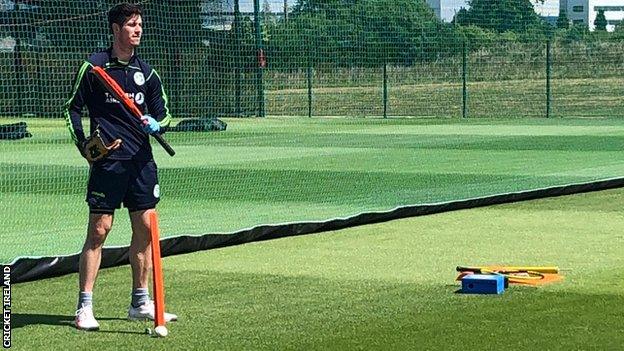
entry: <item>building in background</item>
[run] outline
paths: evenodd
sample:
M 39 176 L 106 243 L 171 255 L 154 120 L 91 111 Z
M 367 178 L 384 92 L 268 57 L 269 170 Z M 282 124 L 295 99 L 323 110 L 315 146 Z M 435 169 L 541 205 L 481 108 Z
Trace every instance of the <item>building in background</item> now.
M 560 9 L 564 9 L 570 21 L 574 24 L 580 24 L 587 25 L 592 32 L 595 28 L 594 22 L 599 11 L 604 11 L 607 22 L 607 31 L 613 31 L 624 19 L 624 0 L 543 0 L 531 0 L 536 13 L 549 23 L 554 26 L 559 15 Z M 446 22 L 451 22 L 458 11 L 463 8 L 469 8 L 469 0 L 426 0 L 427 4 L 431 7 L 437 17 Z
M 465 8 L 469 8 L 468 0 L 426 0 L 427 4 L 431 7 L 435 14 L 440 19 L 445 22 L 451 22 L 454 18 L 456 14 L 460 9 Z
M 200 14 L 202 21 L 202 27 L 206 29 L 227 31 L 231 30 L 234 17 L 235 0 L 202 0 L 200 3 Z M 298 0 L 260 0 L 260 12 L 267 12 L 279 16 L 287 16 L 296 4 Z M 251 17 L 254 13 L 254 0 L 238 0 L 240 14 L 246 17 Z
M 607 20 L 607 31 L 613 31 L 624 19 L 624 0 L 561 0 L 561 8 L 566 9 L 567 16 L 573 24 L 583 24 L 588 26 L 590 30 L 594 30 L 595 26 L 594 22 L 599 11 L 603 11 Z

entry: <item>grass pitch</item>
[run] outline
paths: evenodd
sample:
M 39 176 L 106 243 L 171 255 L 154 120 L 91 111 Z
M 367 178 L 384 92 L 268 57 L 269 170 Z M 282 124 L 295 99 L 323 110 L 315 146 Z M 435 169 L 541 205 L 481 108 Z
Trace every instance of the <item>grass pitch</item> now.
M 623 176 L 624 172 L 624 119 L 499 119 L 495 120 L 296 118 L 228 119 L 228 131 L 220 133 L 170 133 L 166 136 L 179 154 L 170 158 L 158 146 L 154 146 L 159 167 L 162 201 L 159 205 L 163 236 L 227 233 L 263 224 L 324 220 L 355 215 L 362 212 L 389 210 L 398 206 L 442 202 Z M 85 234 L 87 208 L 84 202 L 88 167 L 71 142 L 63 121 L 56 119 L 28 119 L 29 129 L 35 137 L 17 141 L 0 141 L 0 236 L 3 240 L 0 249 L 0 262 L 9 262 L 19 256 L 49 256 L 79 253 Z M 118 211 L 113 230 L 107 241 L 108 246 L 128 245 L 130 233 L 126 210 Z
M 351 349 L 384 350 L 433 349 L 437 350 L 500 349 L 526 350 L 619 349 L 624 343 L 621 309 L 624 299 L 622 215 L 623 190 L 607 191 L 461 211 L 352 228 L 334 232 L 255 243 L 163 259 L 168 309 L 180 315 L 180 322 L 168 324 L 170 335 L 165 339 L 153 339 L 141 333 L 150 324 L 124 321 L 130 297 L 130 272 L 128 267 L 105 269 L 100 274 L 94 298 L 102 330 L 92 333 L 77 331 L 70 326 L 77 296 L 77 275 L 15 285 L 13 289 L 13 348 L 17 350 L 55 349 L 120 349 L 186 350 L 205 349 L 234 350 L 340 350 Z M 454 267 L 459 264 L 489 264 L 558 265 L 566 276 L 563 282 L 538 288 L 514 286 L 500 296 L 456 294 Z

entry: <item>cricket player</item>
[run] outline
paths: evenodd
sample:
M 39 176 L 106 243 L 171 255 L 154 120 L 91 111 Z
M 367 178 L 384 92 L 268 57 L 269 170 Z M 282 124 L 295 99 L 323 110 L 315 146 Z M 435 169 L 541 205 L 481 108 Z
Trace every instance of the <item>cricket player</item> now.
M 114 212 L 123 204 L 128 209 L 132 228 L 132 237 L 129 249 L 129 257 L 132 273 L 132 294 L 128 314 L 130 320 L 154 320 L 154 305 L 148 293 L 148 278 L 151 272 L 151 252 L 149 222 L 149 215 L 159 201 L 159 189 L 157 171 L 149 141 L 149 134 L 164 131 L 171 121 L 167 98 L 158 73 L 149 65 L 137 56 L 135 49 L 139 46 L 142 34 L 142 12 L 139 6 L 126 3 L 113 7 L 108 14 L 109 28 L 113 36 L 112 46 L 106 50 L 92 54 L 82 65 L 77 74 L 70 98 L 67 102 L 65 114 L 72 138 L 82 156 L 89 162 L 90 170 L 86 199 L 89 209 L 89 219 L 86 239 L 81 253 L 79 265 L 79 294 L 75 322 L 76 328 L 83 330 L 99 330 L 99 325 L 93 313 L 93 289 L 100 264 L 102 247 L 113 223 Z M 93 66 L 100 66 L 118 83 L 144 114 L 141 120 L 132 115 L 105 90 L 91 71 Z M 85 137 L 81 120 L 82 109 L 86 104 L 90 120 L 90 137 Z M 178 320 L 176 315 L 165 313 L 165 321 Z

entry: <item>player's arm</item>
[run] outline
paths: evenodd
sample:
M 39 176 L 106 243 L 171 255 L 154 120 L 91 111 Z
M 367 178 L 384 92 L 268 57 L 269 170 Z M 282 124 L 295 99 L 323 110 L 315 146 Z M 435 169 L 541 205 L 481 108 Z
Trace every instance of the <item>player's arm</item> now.
M 150 121 L 152 129 L 157 129 L 160 134 L 164 133 L 170 125 L 172 118 L 170 114 L 168 97 L 163 87 L 162 81 L 156 70 L 152 69 L 146 80 L 146 88 L 147 93 L 146 100 L 147 107 L 150 115 L 155 121 Z M 157 122 L 157 126 L 153 124 Z
M 122 142 L 119 138 L 115 140 L 108 146 L 100 136 L 98 130 L 87 138 L 85 135 L 81 119 L 83 107 L 86 103 L 86 97 L 91 93 L 91 89 L 88 72 L 92 69 L 93 65 L 89 62 L 85 61 L 77 73 L 70 98 L 65 105 L 65 117 L 72 139 L 82 156 L 90 162 L 98 161 L 120 147 Z
M 83 106 L 86 104 L 86 96 L 88 95 L 89 91 L 88 73 L 92 67 L 91 63 L 85 61 L 76 74 L 70 97 L 65 104 L 64 112 L 66 123 L 73 141 L 80 151 L 84 156 L 83 146 L 86 140 L 86 139 L 81 119 Z

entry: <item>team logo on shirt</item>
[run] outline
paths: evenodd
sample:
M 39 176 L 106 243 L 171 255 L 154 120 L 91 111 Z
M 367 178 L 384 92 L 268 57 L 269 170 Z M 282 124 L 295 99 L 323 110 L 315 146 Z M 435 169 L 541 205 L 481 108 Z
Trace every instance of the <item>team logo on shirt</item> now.
M 132 100 L 133 100 L 139 104 L 141 104 L 144 102 L 144 98 L 145 98 L 143 93 L 140 92 L 136 94 L 134 93 L 126 93 L 126 97 Z M 120 102 L 108 92 L 105 92 L 105 102 L 111 104 L 119 104 Z
M 136 94 L 135 93 L 134 98 L 135 102 L 140 105 L 143 104 L 144 100 L 144 94 L 141 92 L 140 92 Z
M 142 86 L 145 82 L 145 78 L 142 72 L 136 72 L 133 77 L 134 81 L 138 86 Z

